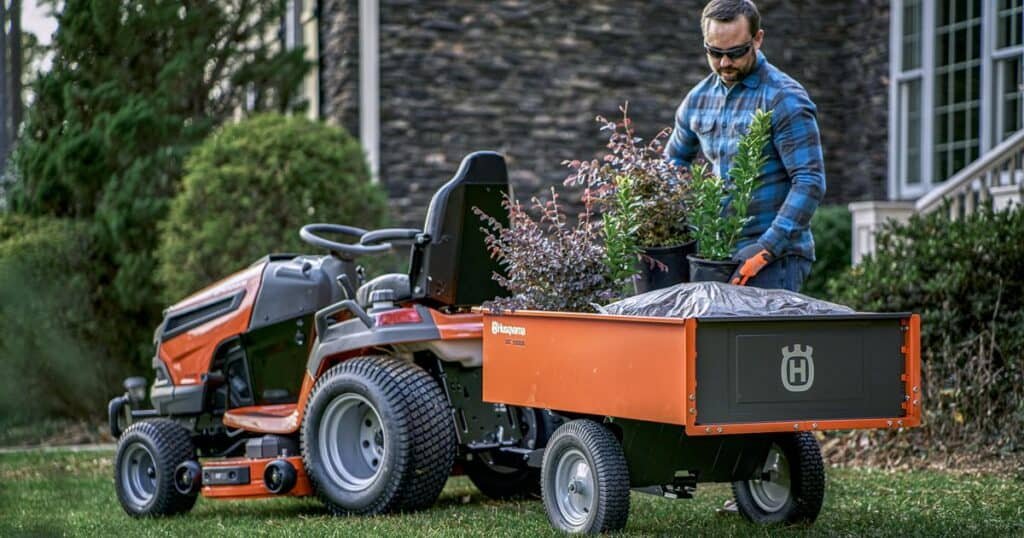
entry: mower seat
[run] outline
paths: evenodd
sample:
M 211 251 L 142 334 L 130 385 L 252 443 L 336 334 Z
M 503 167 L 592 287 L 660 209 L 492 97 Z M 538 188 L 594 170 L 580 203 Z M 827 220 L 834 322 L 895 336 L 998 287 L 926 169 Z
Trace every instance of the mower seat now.
M 365 283 L 359 287 L 356 293 L 356 302 L 360 305 L 366 308 L 371 307 L 370 298 L 373 291 L 384 289 L 391 289 L 394 293 L 396 302 L 406 301 L 412 298 L 409 276 L 407 274 L 395 273 L 391 273 L 378 276 Z

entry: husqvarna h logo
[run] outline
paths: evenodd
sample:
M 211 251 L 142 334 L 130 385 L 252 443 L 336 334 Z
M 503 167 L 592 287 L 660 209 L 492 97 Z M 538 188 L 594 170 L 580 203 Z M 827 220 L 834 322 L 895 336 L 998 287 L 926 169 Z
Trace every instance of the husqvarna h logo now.
M 814 380 L 813 346 L 796 344 L 782 348 L 781 377 L 782 383 L 785 389 L 791 392 L 802 392 L 810 389 Z

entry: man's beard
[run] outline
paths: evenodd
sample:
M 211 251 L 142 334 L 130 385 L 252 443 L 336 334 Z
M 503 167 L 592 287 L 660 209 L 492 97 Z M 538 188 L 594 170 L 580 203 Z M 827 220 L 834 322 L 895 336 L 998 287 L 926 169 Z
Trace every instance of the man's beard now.
M 750 72 L 749 69 L 745 69 L 736 67 L 732 67 L 724 69 L 720 68 L 718 71 L 718 75 L 724 80 L 729 81 L 738 81 L 745 77 Z

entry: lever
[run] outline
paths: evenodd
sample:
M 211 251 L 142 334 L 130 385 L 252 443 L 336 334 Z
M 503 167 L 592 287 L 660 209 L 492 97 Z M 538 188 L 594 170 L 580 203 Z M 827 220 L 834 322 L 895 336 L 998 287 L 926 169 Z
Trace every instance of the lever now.
M 339 285 L 342 289 L 345 295 L 345 299 L 355 300 L 356 292 L 347 274 L 341 274 L 336 279 Z

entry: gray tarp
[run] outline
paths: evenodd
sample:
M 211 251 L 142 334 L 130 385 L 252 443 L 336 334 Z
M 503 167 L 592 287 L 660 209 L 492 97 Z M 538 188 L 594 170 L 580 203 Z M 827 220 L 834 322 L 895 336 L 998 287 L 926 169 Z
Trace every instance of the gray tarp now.
M 853 314 L 854 310 L 842 305 L 816 299 L 790 291 L 739 286 L 716 282 L 696 282 L 679 284 L 634 296 L 600 307 L 599 311 L 606 314 L 688 318 L 696 317 L 818 315 Z

